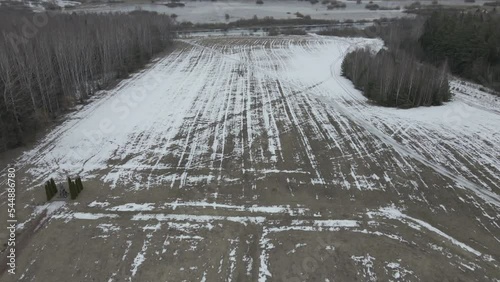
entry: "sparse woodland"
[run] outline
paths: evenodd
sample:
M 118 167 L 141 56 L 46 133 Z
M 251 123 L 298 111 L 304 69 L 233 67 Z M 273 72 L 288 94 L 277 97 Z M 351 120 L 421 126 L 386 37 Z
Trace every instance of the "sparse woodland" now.
M 173 24 L 170 16 L 147 12 L 134 12 L 127 14 L 45 14 L 46 22 L 39 14 L 35 19 L 34 14 L 27 12 L 0 11 L 0 151 L 22 145 L 27 137 L 48 124 L 57 116 L 75 104 L 83 102 L 95 92 L 108 86 L 120 78 L 125 77 L 145 64 L 156 54 L 164 50 L 172 44 L 173 32 Z
M 382 50 L 375 55 L 369 50 L 360 49 L 348 54 L 345 58 L 342 64 L 342 74 L 351 80 L 356 88 L 360 89 L 366 97 L 382 105 L 387 106 L 406 108 L 421 106 L 441 105 L 441 103 L 450 99 L 450 95 L 448 81 L 448 71 L 445 64 L 439 69 L 431 65 L 418 62 L 414 57 L 409 55 L 404 52 L 394 52 Z

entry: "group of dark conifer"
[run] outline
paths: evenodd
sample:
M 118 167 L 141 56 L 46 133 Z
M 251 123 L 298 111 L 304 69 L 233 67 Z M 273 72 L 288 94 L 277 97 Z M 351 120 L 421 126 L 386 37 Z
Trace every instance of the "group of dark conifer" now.
M 80 177 L 77 177 L 73 182 L 69 176 L 67 179 L 70 192 L 70 196 L 72 200 L 76 199 L 76 198 L 83 189 L 83 187 L 82 182 Z
M 46 194 L 47 200 L 48 201 L 49 201 L 56 195 L 58 191 L 55 183 L 53 179 L 51 178 L 50 180 L 46 182 L 45 187 Z
M 345 35 L 338 31 L 325 33 L 325 35 L 378 37 L 384 40 L 386 48 L 376 55 L 364 50 L 358 50 L 346 56 L 342 66 L 342 74 L 352 80 L 355 87 L 363 91 L 365 96 L 382 105 L 400 107 L 412 107 L 426 105 L 438 105 L 451 98 L 448 89 L 447 72 L 469 79 L 499 91 L 500 89 L 500 15 L 495 12 L 468 12 L 438 11 L 426 16 L 420 16 L 395 20 L 385 24 L 379 24 L 371 28 L 354 32 L 347 30 Z
M 70 198 L 73 200 L 77 198 L 77 197 L 83 189 L 83 184 L 81 179 L 78 175 L 73 181 L 70 177 L 67 177 L 68 186 L 70 194 Z M 58 190 L 55 181 L 51 178 L 50 180 L 46 182 L 45 186 L 45 190 L 47 199 L 47 201 L 49 201 L 57 194 Z M 63 195 L 62 197 L 66 197 L 67 194 Z M 64 191 L 63 191 L 61 192 L 68 193 Z
M 481 12 L 467 13 L 452 13 L 434 12 L 426 21 L 419 41 L 424 52 L 424 59 L 430 62 L 447 62 L 452 73 L 482 84 L 500 91 L 500 14 L 491 12 L 485 13 Z
M 500 14 L 494 11 L 479 11 L 473 10 L 465 12 L 444 11 L 435 11 L 428 15 L 395 20 L 385 25 L 379 25 L 375 32 L 369 33 L 383 39 L 389 50 L 400 50 L 421 61 L 440 67 L 446 63 L 451 73 L 500 91 Z

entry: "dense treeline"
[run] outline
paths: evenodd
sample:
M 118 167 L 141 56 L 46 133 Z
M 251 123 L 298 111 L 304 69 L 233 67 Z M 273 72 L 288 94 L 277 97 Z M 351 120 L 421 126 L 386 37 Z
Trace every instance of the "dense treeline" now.
M 436 13 L 431 15 L 425 23 L 420 42 L 426 60 L 439 63 L 446 61 L 448 64 L 452 73 L 459 75 L 500 91 L 500 15 L 493 13 Z
M 371 22 L 368 20 L 357 20 L 359 21 L 348 20 L 341 22 L 338 20 L 316 19 L 311 18 L 309 15 L 301 15 L 300 13 L 296 13 L 297 18 L 287 19 L 276 19 L 272 17 L 268 17 L 258 18 L 257 16 L 247 19 L 241 19 L 226 23 L 202 23 L 182 22 L 178 24 L 179 31 L 191 31 L 195 30 L 218 29 L 226 30 L 234 28 L 246 28 L 261 27 L 305 25 L 349 25 L 355 23 L 362 23 Z
M 366 29 L 361 29 L 353 27 L 341 27 L 339 28 L 329 28 L 318 31 L 316 34 L 326 36 L 351 37 L 371 37 L 369 33 L 366 32 Z
M 449 87 L 447 78 L 448 74 L 445 64 L 439 69 L 431 65 L 418 62 L 415 57 L 407 54 L 406 52 L 400 51 L 393 52 L 382 50 L 375 55 L 368 50 L 361 49 L 350 53 L 346 56 L 342 64 L 342 74 L 351 80 L 357 89 L 362 90 L 365 96 L 381 105 L 405 108 L 423 106 L 440 105 L 441 103 L 450 99 Z
M 140 67 L 154 55 L 172 44 L 172 21 L 169 16 L 146 12 L 135 12 L 128 14 L 50 14 L 4 11 L 0 11 L 0 96 L 0 151 L 23 144 L 28 133 L 33 133 L 59 114 L 76 103 L 84 101 L 97 90 L 102 89 Z
M 396 18 L 388 19 L 384 18 L 373 21 L 373 25 L 368 26 L 362 29 L 351 26 L 344 26 L 329 28 L 320 31 L 316 34 L 330 36 L 353 37 L 381 38 L 389 49 L 399 50 L 400 49 L 412 55 L 414 55 L 420 58 L 422 54 L 422 51 L 419 43 L 419 39 L 422 34 L 425 21 L 425 17 L 420 16 L 413 18 Z
M 421 60 L 423 59 L 423 51 L 418 40 L 422 35 L 426 18 L 422 16 L 418 16 L 415 18 L 403 18 L 395 20 L 385 25 L 380 25 L 372 31 L 373 35 L 382 39 L 389 50 L 398 50 L 403 51 L 407 54 Z
M 451 73 L 474 81 L 500 91 L 500 15 L 493 12 L 472 12 L 438 11 L 425 17 L 419 16 L 414 19 L 400 19 L 389 24 L 378 28 L 376 36 L 381 37 L 390 50 L 401 50 L 421 61 L 427 62 L 438 67 L 444 63 L 448 64 Z

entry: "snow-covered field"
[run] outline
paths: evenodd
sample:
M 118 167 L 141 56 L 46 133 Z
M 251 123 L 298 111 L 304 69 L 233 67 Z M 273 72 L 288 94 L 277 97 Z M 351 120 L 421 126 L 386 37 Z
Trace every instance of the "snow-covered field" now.
M 366 9 L 365 6 L 369 1 L 362 1 L 362 4 L 356 4 L 356 1 L 341 1 L 346 4 L 346 8 L 342 9 L 338 9 L 328 10 L 326 5 L 319 3 L 313 5 L 308 1 L 286 0 L 265 0 L 261 6 L 250 0 L 220 0 L 216 1 L 182 1 L 186 7 L 169 8 L 162 4 L 170 1 L 157 1 L 153 4 L 138 1 L 138 3 L 131 2 L 110 4 L 105 3 L 101 4 L 94 3 L 84 4 L 78 7 L 65 10 L 70 13 L 74 11 L 81 12 L 128 12 L 139 9 L 147 11 L 155 11 L 159 13 L 174 14 L 178 15 L 177 21 L 190 21 L 195 23 L 222 22 L 226 22 L 225 14 L 230 16 L 229 21 L 234 21 L 240 19 L 248 19 L 255 15 L 260 18 L 265 17 L 273 17 L 277 19 L 296 18 L 294 13 L 298 12 L 304 15 L 309 15 L 315 19 L 326 19 L 343 21 L 348 19 L 355 20 L 371 20 L 384 18 L 404 17 L 410 15 L 403 12 L 404 7 L 415 1 L 406 1 L 374 0 L 372 2 L 382 7 L 388 7 L 396 10 L 378 10 L 374 11 Z M 474 3 L 468 3 L 458 0 L 441 0 L 438 4 L 443 5 L 481 6 L 489 0 L 478 0 Z M 422 5 L 429 5 L 432 3 L 424 1 Z M 64 6 L 63 2 L 60 6 Z
M 314 5 L 307 1 L 296 1 L 270 0 L 261 5 L 256 4 L 255 1 L 185 1 L 185 7 L 169 8 L 159 2 L 153 4 L 135 3 L 103 4 L 93 4 L 83 5 L 75 9 L 68 9 L 67 12 L 128 12 L 140 9 L 146 11 L 155 11 L 159 13 L 174 14 L 178 15 L 177 21 L 190 21 L 196 23 L 203 23 L 226 22 L 225 14 L 230 16 L 229 21 L 234 21 L 240 19 L 247 19 L 251 18 L 255 15 L 260 18 L 267 17 L 272 17 L 279 19 L 296 18 L 294 13 L 299 12 L 305 15 L 309 15 L 315 19 L 333 19 L 343 21 L 348 19 L 357 20 L 365 19 L 369 20 L 378 19 L 382 17 L 389 18 L 407 16 L 400 10 L 372 11 L 365 9 L 364 5 L 358 5 L 352 1 L 346 2 L 346 9 L 327 10 L 327 6 L 319 3 Z M 374 1 L 382 6 L 393 7 L 399 6 L 403 8 L 400 2 L 392 1 Z
M 308 36 L 304 37 L 248 37 L 183 39 L 176 50 L 81 108 L 17 161 L 20 178 L 19 206 L 23 207 L 22 230 L 42 211 L 47 208 L 49 221 L 34 237 L 19 258 L 20 275 L 26 280 L 73 276 L 76 280 L 119 281 L 217 281 L 221 280 L 276 281 L 349 281 L 454 280 L 480 281 L 499 279 L 500 241 L 500 98 L 480 91 L 478 85 L 452 80 L 454 100 L 442 106 L 404 110 L 374 106 L 339 73 L 343 56 L 349 49 L 367 47 L 376 50 L 383 47 L 381 40 Z M 43 200 L 44 194 L 40 186 L 49 176 L 63 182 L 67 175 L 82 175 L 86 188 L 75 202 L 30 208 Z M 70 263 L 70 268 L 58 269 L 48 257 Z

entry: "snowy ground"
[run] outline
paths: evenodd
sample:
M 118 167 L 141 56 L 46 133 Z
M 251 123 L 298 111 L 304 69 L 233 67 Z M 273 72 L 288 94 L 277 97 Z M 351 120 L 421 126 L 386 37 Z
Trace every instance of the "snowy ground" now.
M 347 50 L 365 46 L 375 49 L 383 47 L 379 40 L 309 37 L 212 38 L 184 39 L 173 53 L 155 62 L 146 70 L 124 81 L 113 90 L 101 94 L 55 129 L 34 149 L 25 153 L 18 161 L 19 185 L 18 202 L 22 224 L 19 229 L 25 229 L 42 209 L 47 207 L 49 221 L 34 236 L 19 258 L 20 280 L 46 281 L 51 277 L 72 277 L 77 280 L 116 281 L 217 281 L 222 280 L 297 281 L 454 280 L 480 281 L 499 279 L 500 241 L 500 100 L 471 84 L 453 80 L 454 100 L 443 106 L 402 110 L 373 106 L 339 74 L 341 59 Z M 83 176 L 86 188 L 77 201 L 40 207 L 44 196 L 41 184 L 50 176 L 62 181 L 67 174 Z M 70 267 L 62 269 L 49 258 L 56 258 Z
M 369 1 L 362 1 L 362 4 L 356 4 L 356 1 L 341 1 L 346 4 L 346 8 L 340 9 L 328 10 L 326 5 L 319 3 L 313 5 L 308 1 L 286 0 L 264 0 L 264 5 L 259 5 L 250 0 L 233 0 L 227 1 L 223 0 L 213 1 L 182 1 L 185 5 L 185 7 L 170 8 L 160 4 L 171 1 L 157 1 L 153 4 L 149 3 L 151 1 L 136 1 L 132 0 L 125 3 L 107 4 L 95 4 L 97 3 L 84 4 L 74 9 L 65 10 L 70 13 L 74 11 L 81 12 L 127 12 L 135 10 L 139 8 L 143 10 L 169 14 L 174 13 L 178 15 L 177 21 L 190 21 L 195 23 L 222 22 L 227 22 L 225 16 L 227 13 L 230 17 L 229 21 L 234 21 L 240 19 L 248 19 L 255 15 L 259 17 L 273 17 L 278 19 L 295 18 L 294 13 L 299 12 L 305 15 L 309 15 L 315 19 L 328 19 L 344 21 L 348 19 L 357 20 L 370 20 L 382 18 L 406 17 L 410 15 L 403 12 L 404 7 L 415 1 L 407 1 L 373 0 L 372 2 L 377 4 L 382 7 L 388 7 L 396 10 L 382 10 L 372 11 L 365 8 L 365 6 Z M 490 0 L 478 0 L 474 3 L 466 3 L 462 0 L 440 0 L 438 4 L 443 5 L 482 6 L 484 2 L 488 2 Z M 423 1 L 422 5 L 431 5 L 430 1 Z

